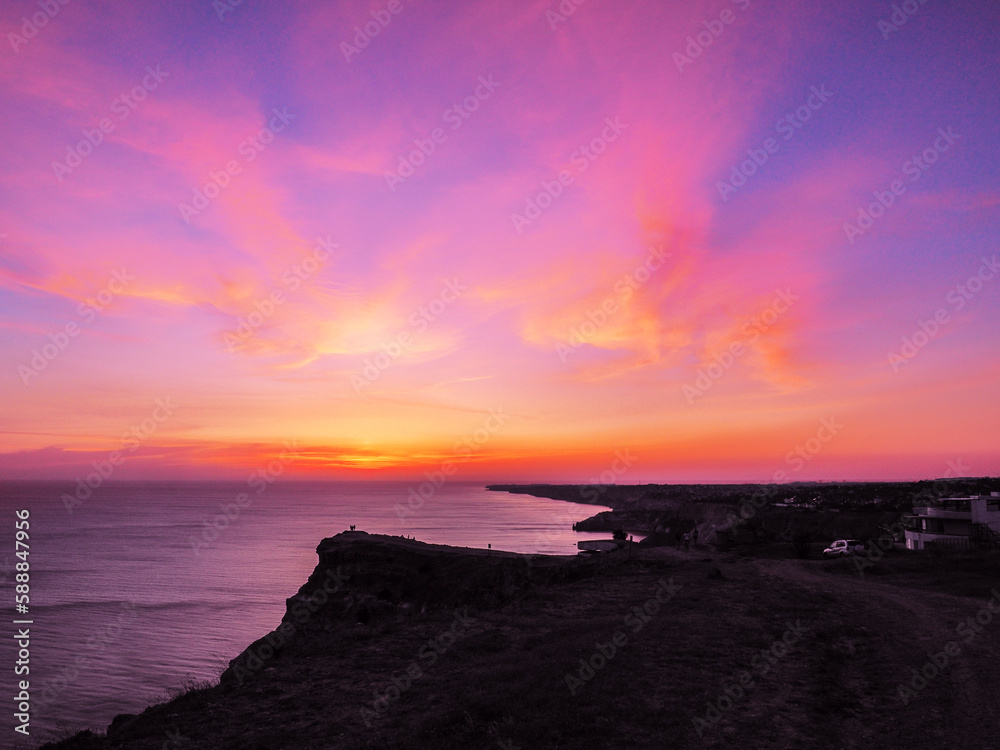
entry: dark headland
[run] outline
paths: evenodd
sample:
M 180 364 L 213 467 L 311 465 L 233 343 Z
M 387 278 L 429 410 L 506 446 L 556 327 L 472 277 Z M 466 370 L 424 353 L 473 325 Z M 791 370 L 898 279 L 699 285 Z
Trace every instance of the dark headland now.
M 1000 552 L 920 553 L 891 548 L 862 570 L 851 560 L 802 559 L 781 535 L 793 527 L 765 510 L 760 541 L 716 544 L 705 533 L 688 552 L 669 546 L 629 545 L 617 552 L 585 557 L 537 556 L 431 545 L 400 538 L 347 531 L 320 542 L 316 570 L 288 603 L 281 625 L 234 658 L 216 685 L 202 686 L 135 716 L 118 716 L 104 735 L 86 732 L 44 747 L 50 750 L 201 748 L 244 750 L 468 748 L 828 748 L 997 747 L 1000 728 L 995 689 L 1000 683 Z M 649 532 L 681 519 L 706 529 L 720 509 L 696 508 L 705 498 L 660 499 L 652 488 L 606 489 L 595 502 L 625 513 L 645 514 L 645 527 L 616 518 L 606 523 Z M 823 515 L 876 515 L 875 529 L 893 509 L 778 509 L 811 528 Z M 530 493 L 551 497 L 582 489 L 534 486 Z
M 574 525 L 578 531 L 612 531 L 618 529 L 643 535 L 669 531 L 674 534 L 698 527 L 702 541 L 723 543 L 723 537 L 735 538 L 736 533 L 757 542 L 791 541 L 795 537 L 819 544 L 844 536 L 868 540 L 912 511 L 913 504 L 946 496 L 977 495 L 1000 490 L 1000 480 L 991 477 L 971 478 L 963 477 L 912 482 L 795 482 L 775 484 L 602 485 L 506 484 L 488 485 L 488 489 L 587 504 L 611 507 Z

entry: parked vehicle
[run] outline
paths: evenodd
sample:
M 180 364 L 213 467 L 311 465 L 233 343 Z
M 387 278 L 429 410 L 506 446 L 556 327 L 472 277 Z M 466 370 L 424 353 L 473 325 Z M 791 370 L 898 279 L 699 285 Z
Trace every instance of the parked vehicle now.
M 847 556 L 863 552 L 865 546 L 858 540 L 848 539 L 846 540 L 842 539 L 834 542 L 822 552 L 825 558 L 832 558 L 838 556 Z

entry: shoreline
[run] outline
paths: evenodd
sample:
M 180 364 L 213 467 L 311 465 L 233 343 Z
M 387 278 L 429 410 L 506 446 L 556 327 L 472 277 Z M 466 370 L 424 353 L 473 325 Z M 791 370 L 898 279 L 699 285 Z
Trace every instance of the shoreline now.
M 940 724 L 925 708 L 957 699 L 948 680 L 939 680 L 908 706 L 893 704 L 895 687 L 917 665 L 910 641 L 947 637 L 961 617 L 982 610 L 1000 573 L 1000 553 L 937 558 L 902 552 L 890 553 L 861 579 L 849 560 L 797 560 L 719 551 L 700 543 L 688 551 L 633 545 L 629 554 L 611 553 L 590 557 L 533 555 L 440 545 L 349 530 L 320 541 L 317 564 L 306 582 L 287 601 L 283 621 L 232 660 L 216 685 L 204 685 L 135 715 L 117 715 L 104 735 L 88 731 L 42 747 L 46 750 L 154 750 L 182 736 L 178 748 L 248 747 L 281 750 L 296 748 L 496 748 L 499 742 L 534 748 L 612 746 L 625 733 L 637 748 L 660 748 L 668 736 L 676 747 L 726 747 L 732 730 L 756 738 L 758 747 L 815 746 L 819 736 L 841 743 L 850 735 L 864 746 L 909 747 L 921 737 L 942 737 Z M 1000 728 L 1000 719 L 992 715 L 988 689 L 1000 676 L 1000 639 L 993 632 L 959 661 L 970 688 L 983 693 L 963 710 L 983 713 L 978 723 L 949 728 L 951 743 L 979 747 Z M 743 684 L 746 699 L 720 711 L 707 711 L 731 684 Z M 767 662 L 753 662 L 751 655 L 767 652 L 789 632 L 789 621 L 796 627 L 785 652 Z M 743 670 L 752 676 L 752 690 L 739 680 Z M 774 736 L 774 715 L 782 716 L 782 732 Z
M 922 480 L 910 482 L 793 482 L 778 484 L 659 484 L 629 485 L 493 484 L 485 486 L 487 490 L 529 495 L 588 505 L 599 504 L 610 508 L 575 524 L 575 531 L 611 532 L 617 530 L 651 536 L 682 533 L 697 528 L 702 540 L 729 544 L 734 540 L 731 529 L 738 526 L 751 533 L 754 540 L 791 539 L 795 534 L 825 535 L 832 538 L 878 535 L 880 527 L 889 526 L 903 515 L 910 514 L 915 500 L 943 495 L 986 494 L 997 489 L 1000 479 L 989 477 L 970 477 L 945 480 Z

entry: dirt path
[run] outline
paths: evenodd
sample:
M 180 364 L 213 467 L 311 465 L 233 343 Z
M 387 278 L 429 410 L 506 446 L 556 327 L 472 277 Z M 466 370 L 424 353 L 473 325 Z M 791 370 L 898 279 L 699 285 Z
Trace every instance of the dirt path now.
M 778 586 L 799 587 L 826 593 L 834 606 L 851 613 L 850 621 L 858 624 L 857 632 L 831 633 L 826 653 L 811 653 L 805 669 L 811 669 L 817 696 L 843 708 L 847 722 L 827 722 L 829 734 L 837 736 L 841 747 L 866 747 L 875 742 L 900 747 L 907 736 L 921 747 L 932 741 L 936 747 L 989 748 L 1000 746 L 1000 718 L 997 714 L 996 664 L 1000 663 L 1000 614 L 989 614 L 990 621 L 978 631 L 968 624 L 959 632 L 959 624 L 983 610 L 987 600 L 905 588 L 868 577 L 831 572 L 825 562 L 756 560 L 752 563 L 762 577 Z M 950 642 L 961 650 L 941 668 L 928 667 L 929 654 L 941 654 Z M 913 693 L 906 696 L 906 704 L 899 693 L 898 684 L 912 685 L 914 669 L 925 669 L 929 679 L 917 679 Z

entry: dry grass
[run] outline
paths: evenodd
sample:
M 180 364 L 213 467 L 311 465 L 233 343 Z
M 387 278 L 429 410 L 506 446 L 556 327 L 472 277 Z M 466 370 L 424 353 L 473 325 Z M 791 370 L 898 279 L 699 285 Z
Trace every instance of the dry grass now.
M 1000 621 L 988 628 L 908 706 L 898 699 L 895 686 L 954 635 L 955 623 L 978 610 L 999 580 L 997 556 L 958 556 L 946 559 L 901 555 L 879 562 L 880 572 L 860 578 L 850 561 L 743 558 L 739 555 L 654 549 L 603 559 L 600 564 L 543 582 L 528 580 L 502 602 L 469 610 L 476 620 L 433 665 L 419 658 L 421 646 L 446 631 L 454 619 L 451 607 L 434 608 L 422 615 L 365 624 L 353 622 L 320 623 L 240 687 L 199 689 L 146 712 L 120 739 L 122 748 L 161 748 L 165 729 L 178 726 L 189 741 L 182 747 L 257 750 L 308 748 L 462 749 L 511 747 L 530 748 L 827 748 L 991 747 L 999 727 L 989 695 L 1000 679 Z M 360 713 L 415 661 L 422 671 L 373 729 L 366 726 Z M 572 695 L 565 678 L 620 630 L 629 641 Z M 672 578 L 681 591 L 635 633 L 625 617 L 649 601 L 661 579 Z M 755 681 L 720 719 L 700 734 L 695 723 L 746 670 Z M 754 659 L 785 635 L 789 623 L 799 622 L 807 633 L 764 672 Z M 451 576 L 473 568 L 504 564 L 480 555 L 451 568 Z M 71 741 L 53 747 L 78 750 L 112 746 Z

